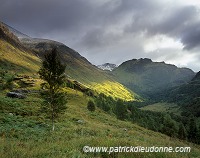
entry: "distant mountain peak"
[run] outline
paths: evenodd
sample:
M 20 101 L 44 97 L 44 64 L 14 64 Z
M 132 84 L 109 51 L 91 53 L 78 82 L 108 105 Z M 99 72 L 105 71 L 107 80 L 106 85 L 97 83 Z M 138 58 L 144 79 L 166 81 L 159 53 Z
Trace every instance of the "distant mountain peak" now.
M 158 92 L 164 90 L 168 88 L 175 87 L 186 83 L 190 81 L 195 75 L 195 74 L 191 69 L 185 68 L 179 68 L 175 65 L 167 64 L 164 62 L 154 62 L 150 59 L 146 58 L 142 58 L 138 59 L 134 59 L 127 61 L 124 62 L 115 69 L 112 71 L 118 81 L 126 86 L 130 89 L 142 95 L 148 95 L 150 96 L 156 92 Z
M 117 67 L 117 65 L 116 64 L 106 63 L 105 64 L 99 65 L 97 67 L 103 70 L 107 70 L 111 71 Z

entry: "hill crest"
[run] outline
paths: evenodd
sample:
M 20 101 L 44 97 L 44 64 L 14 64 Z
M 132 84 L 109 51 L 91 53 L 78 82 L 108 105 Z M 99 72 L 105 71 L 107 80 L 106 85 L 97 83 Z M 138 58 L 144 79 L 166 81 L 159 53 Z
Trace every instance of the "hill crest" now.
M 134 59 L 124 62 L 115 69 L 112 72 L 115 77 L 117 81 L 123 84 L 132 90 L 137 92 L 141 94 L 147 95 L 172 87 L 181 85 L 186 83 L 190 81 L 195 75 L 195 74 L 191 69 L 187 68 L 179 68 L 175 65 L 167 64 L 164 62 L 154 62 L 150 59 L 146 58 L 142 58 L 140 59 Z

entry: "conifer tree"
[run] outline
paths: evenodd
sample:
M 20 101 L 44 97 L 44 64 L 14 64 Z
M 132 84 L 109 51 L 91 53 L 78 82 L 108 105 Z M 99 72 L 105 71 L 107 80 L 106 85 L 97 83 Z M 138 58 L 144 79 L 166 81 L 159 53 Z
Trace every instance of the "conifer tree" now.
M 190 141 L 194 143 L 196 143 L 197 139 L 198 130 L 197 126 L 196 119 L 194 116 L 190 116 L 189 126 L 188 137 L 189 141 Z
M 118 119 L 123 120 L 127 118 L 127 105 L 122 102 L 124 101 L 121 100 L 119 100 L 116 102 L 115 113 Z
M 42 107 L 43 112 L 44 112 L 49 116 L 51 117 L 52 123 L 52 129 L 54 132 L 54 124 L 55 118 L 57 118 L 59 114 L 63 112 L 66 108 L 66 102 L 67 104 L 66 95 L 62 90 L 62 86 L 65 80 L 65 74 L 64 74 L 66 66 L 62 64 L 58 53 L 56 49 L 54 49 L 49 53 L 48 53 L 44 56 L 44 60 L 42 63 L 42 65 L 39 71 L 40 78 L 44 80 L 44 82 L 42 85 L 42 96 L 44 99 L 45 100 Z
M 200 144 L 200 127 L 199 125 L 197 132 L 197 138 L 196 143 L 199 144 Z
M 92 112 L 95 111 L 96 108 L 94 102 L 90 100 L 89 100 L 87 105 L 87 109 Z
M 167 135 L 171 137 L 176 137 L 178 130 L 178 128 L 175 121 L 173 120 L 169 114 L 167 114 L 164 116 L 163 125 L 162 132 Z
M 182 122 L 181 124 L 180 122 L 179 126 L 178 137 L 181 139 L 185 140 L 187 137 L 187 133 L 185 128 Z

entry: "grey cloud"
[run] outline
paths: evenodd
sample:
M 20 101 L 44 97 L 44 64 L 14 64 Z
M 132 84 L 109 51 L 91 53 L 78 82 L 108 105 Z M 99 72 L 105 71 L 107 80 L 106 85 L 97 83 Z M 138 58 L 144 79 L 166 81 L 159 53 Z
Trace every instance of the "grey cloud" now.
M 192 18 L 193 20 L 195 16 L 196 18 L 196 8 L 192 6 L 186 6 L 188 7 L 180 8 L 179 8 L 175 10 L 171 11 L 169 9 L 169 12 L 171 12 L 167 17 L 163 16 L 161 21 L 157 22 L 155 27 L 154 28 L 152 27 L 150 31 L 157 33 L 168 34 L 172 36 L 181 36 L 178 34 L 181 34 L 183 28 L 187 27 L 186 24 L 192 21 Z
M 152 13 L 153 12 L 149 12 L 150 16 L 141 15 L 137 16 L 133 16 L 132 24 L 128 26 L 125 28 L 125 32 L 134 33 L 143 32 L 147 33 L 148 36 L 153 36 L 157 34 L 163 34 L 169 36 L 173 38 L 179 39 L 182 41 L 186 48 L 191 48 L 197 45 L 194 44 L 192 45 L 193 42 L 197 43 L 196 40 L 198 40 L 198 32 L 197 28 L 198 28 L 195 23 L 197 20 L 198 15 L 194 6 L 185 6 L 187 7 L 177 8 L 175 10 L 171 10 L 170 8 L 163 11 L 162 12 L 162 8 L 158 8 L 156 12 Z M 193 34 L 197 35 L 197 37 L 193 36 Z M 193 37 L 195 38 L 193 40 L 192 37 Z M 190 35 L 191 38 L 189 38 Z
M 197 53 L 200 48 L 200 34 L 199 23 L 200 16 L 197 10 L 197 6 L 182 5 L 181 1 L 176 3 L 172 0 L 104 0 L 106 1 L 99 0 L 95 1 L 91 0 L 3 0 L 0 7 L 0 20 L 31 36 L 44 38 L 51 38 L 54 40 L 58 40 L 75 49 L 92 61 L 91 62 L 100 64 L 100 61 L 110 62 L 107 60 L 118 62 L 125 60 L 123 59 L 146 57 L 157 59 L 161 54 L 167 60 L 172 56 L 173 58 L 173 52 L 167 53 L 170 48 L 160 53 L 153 53 L 146 54 L 143 49 L 143 45 L 145 45 L 145 39 L 150 39 L 155 36 L 161 34 L 182 42 L 185 50 L 191 50 L 187 53 Z M 179 56 L 174 55 L 178 60 Z M 187 52 L 183 50 L 183 54 Z
M 5 5 L 1 6 L 5 9 L 0 9 L 0 16 L 3 21 L 7 22 L 14 25 L 19 25 L 26 26 L 27 30 L 34 33 L 34 32 L 44 34 L 42 33 L 50 32 L 56 30 L 75 30 L 76 28 L 80 28 L 82 22 L 87 20 L 88 19 L 90 15 L 88 13 L 92 10 L 92 6 L 89 5 L 89 3 L 84 3 L 84 1 L 80 0 L 66 0 L 68 1 L 62 0 L 13 0 L 12 2 L 8 0 L 8 1 L 5 2 Z
M 185 29 L 182 35 L 181 40 L 183 44 L 184 42 L 185 49 L 189 50 L 193 49 L 198 48 L 200 47 L 200 22 L 197 23 L 192 25 L 189 25 L 187 29 Z
M 103 29 L 97 28 L 99 29 L 93 29 L 93 30 L 86 33 L 83 37 L 81 41 L 83 42 L 81 43 L 82 45 L 88 47 L 86 48 L 100 47 L 104 46 L 110 41 L 105 38 L 106 34 Z

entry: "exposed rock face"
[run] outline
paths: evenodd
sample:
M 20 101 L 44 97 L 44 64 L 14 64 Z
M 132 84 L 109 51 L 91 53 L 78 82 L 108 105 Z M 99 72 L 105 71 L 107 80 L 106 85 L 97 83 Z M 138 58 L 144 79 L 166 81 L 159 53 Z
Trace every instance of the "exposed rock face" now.
M 9 92 L 5 95 L 8 97 L 13 98 L 25 99 L 26 97 L 26 96 L 20 93 L 13 92 Z

